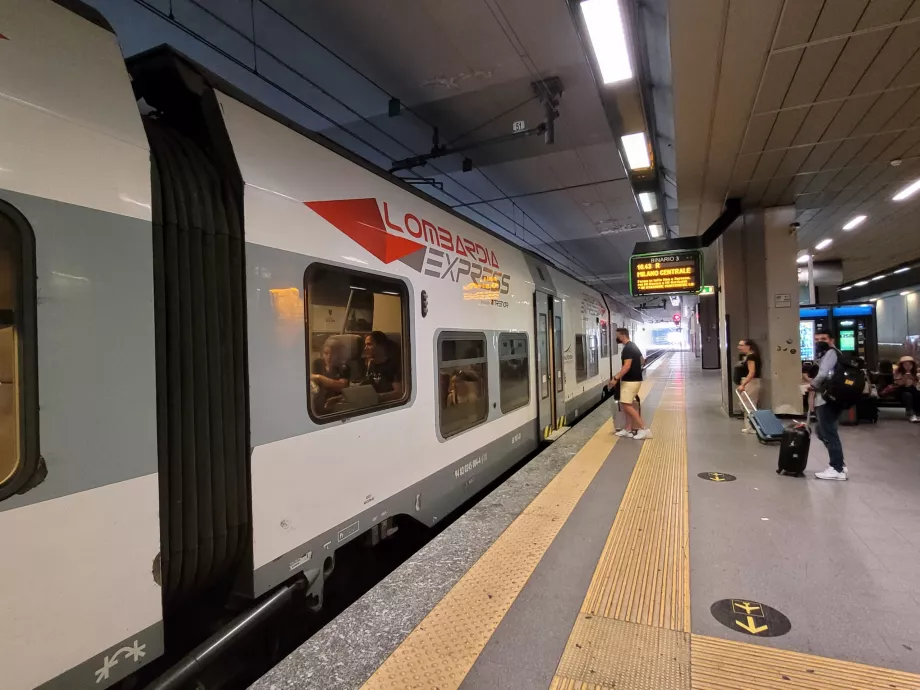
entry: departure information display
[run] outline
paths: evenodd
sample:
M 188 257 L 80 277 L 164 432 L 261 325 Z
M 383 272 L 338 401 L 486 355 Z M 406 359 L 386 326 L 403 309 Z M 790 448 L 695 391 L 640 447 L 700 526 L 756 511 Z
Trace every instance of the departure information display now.
M 702 278 L 702 253 L 698 250 L 666 252 L 630 256 L 630 281 L 631 295 L 636 296 L 678 294 L 695 294 L 700 291 Z

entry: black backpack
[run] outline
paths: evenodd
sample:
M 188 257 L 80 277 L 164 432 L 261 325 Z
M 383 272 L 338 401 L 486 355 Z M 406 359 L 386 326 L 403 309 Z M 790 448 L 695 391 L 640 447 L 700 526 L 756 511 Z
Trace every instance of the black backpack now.
M 826 381 L 821 395 L 836 407 L 842 410 L 852 408 L 862 397 L 866 382 L 864 373 L 858 366 L 858 364 L 845 357 L 840 351 L 834 348 L 837 355 L 837 361 L 833 371 Z

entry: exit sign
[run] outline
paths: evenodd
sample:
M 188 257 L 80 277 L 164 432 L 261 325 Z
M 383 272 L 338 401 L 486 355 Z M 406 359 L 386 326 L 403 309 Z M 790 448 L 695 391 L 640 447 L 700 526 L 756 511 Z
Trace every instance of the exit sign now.
M 715 294 L 714 286 L 708 285 L 702 285 L 699 294 L 702 295 L 711 295 Z

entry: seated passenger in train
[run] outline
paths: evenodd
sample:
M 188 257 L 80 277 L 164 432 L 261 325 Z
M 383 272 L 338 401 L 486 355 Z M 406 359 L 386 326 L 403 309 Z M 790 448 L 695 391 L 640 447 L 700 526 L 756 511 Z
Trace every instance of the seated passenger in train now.
M 446 403 L 447 407 L 476 402 L 479 398 L 478 389 L 480 385 L 479 377 L 473 371 L 467 371 L 461 370 L 451 375 Z
M 382 331 L 374 331 L 365 337 L 365 343 L 364 354 L 366 362 L 366 374 L 362 383 L 371 385 L 377 393 L 379 403 L 400 400 L 403 396 L 403 389 L 402 378 L 397 346 Z
M 328 414 L 332 412 L 331 408 L 341 391 L 349 385 L 349 369 L 345 360 L 345 347 L 343 343 L 334 337 L 329 337 L 324 344 L 321 358 L 315 360 L 312 364 L 310 377 L 313 409 L 315 414 Z

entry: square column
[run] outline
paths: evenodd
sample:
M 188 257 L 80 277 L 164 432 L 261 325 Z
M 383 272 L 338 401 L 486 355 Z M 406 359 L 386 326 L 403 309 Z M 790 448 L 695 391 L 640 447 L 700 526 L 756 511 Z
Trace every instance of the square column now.
M 719 306 L 723 408 L 731 415 L 742 411 L 735 395 L 732 371 L 739 361 L 736 345 L 740 339 L 751 339 L 759 346 L 763 363 L 760 408 L 771 409 L 778 414 L 798 415 L 802 413 L 802 402 L 799 387 L 801 380 L 798 327 L 797 242 L 791 227 L 796 214 L 793 207 L 748 210 L 724 233 L 717 243 L 719 275 Z

